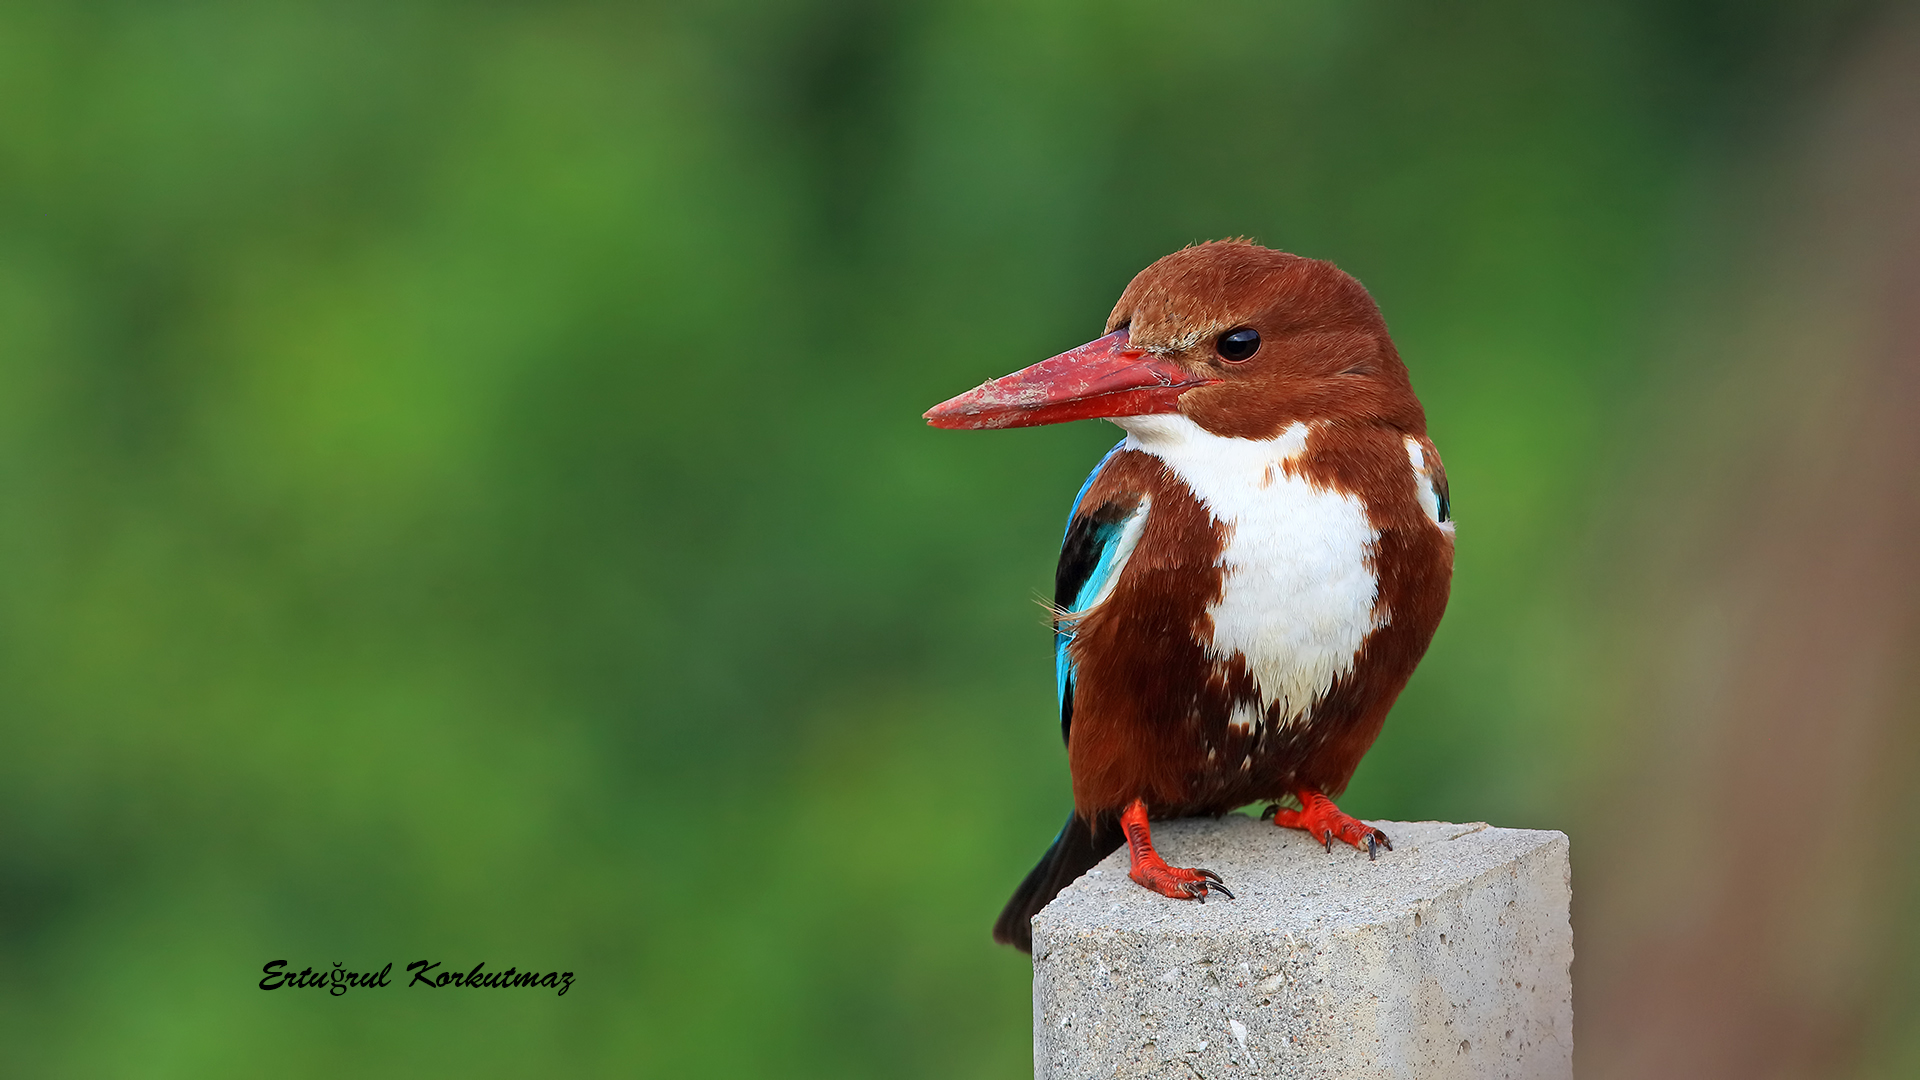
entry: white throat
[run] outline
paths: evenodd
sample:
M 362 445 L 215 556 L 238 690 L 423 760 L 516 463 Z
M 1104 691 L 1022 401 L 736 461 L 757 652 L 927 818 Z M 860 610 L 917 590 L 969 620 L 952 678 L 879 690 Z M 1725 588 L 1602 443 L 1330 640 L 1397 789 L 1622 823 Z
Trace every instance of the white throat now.
M 1371 563 L 1377 536 L 1358 497 L 1317 485 L 1287 468 L 1304 452 L 1310 428 L 1296 422 L 1271 439 L 1253 440 L 1214 435 L 1179 413 L 1115 418 L 1129 434 L 1123 446 L 1159 457 L 1189 488 L 1225 532 L 1223 597 L 1207 609 L 1213 625 L 1207 652 L 1218 661 L 1241 655 L 1261 694 L 1260 709 L 1236 708 L 1232 724 L 1257 729 L 1267 721 L 1283 726 L 1302 721 L 1338 676 L 1351 672 L 1365 636 L 1385 623 L 1376 616 L 1377 576 Z

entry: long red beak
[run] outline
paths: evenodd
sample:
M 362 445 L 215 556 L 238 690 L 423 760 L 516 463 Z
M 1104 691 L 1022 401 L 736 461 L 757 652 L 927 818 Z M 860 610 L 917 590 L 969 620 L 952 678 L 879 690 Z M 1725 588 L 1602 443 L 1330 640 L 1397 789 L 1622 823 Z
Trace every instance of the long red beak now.
M 978 429 L 1034 426 L 1074 420 L 1175 412 L 1180 395 L 1189 389 L 1219 381 L 1195 375 L 1184 368 L 1129 345 L 1128 331 L 1123 328 L 1089 343 L 980 386 L 930 409 L 923 415 L 933 427 L 952 429 Z

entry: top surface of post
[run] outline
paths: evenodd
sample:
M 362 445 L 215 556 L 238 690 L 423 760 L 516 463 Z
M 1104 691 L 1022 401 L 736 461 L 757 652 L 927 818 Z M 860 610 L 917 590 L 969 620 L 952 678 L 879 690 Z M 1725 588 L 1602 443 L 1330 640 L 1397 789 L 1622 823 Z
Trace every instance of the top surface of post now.
M 1428 822 L 1379 822 L 1395 846 L 1370 862 L 1365 852 L 1336 844 L 1331 853 L 1299 831 L 1233 815 L 1154 823 L 1155 845 L 1171 864 L 1218 871 L 1238 899 L 1197 902 L 1164 898 L 1130 881 L 1124 847 L 1065 890 L 1034 919 L 1036 1073 L 1041 1076 L 1558 1077 L 1571 1076 L 1570 889 L 1568 840 L 1561 832 Z
M 1300 830 L 1280 828 L 1239 814 L 1216 819 L 1200 818 L 1153 822 L 1155 846 L 1170 865 L 1208 868 L 1220 874 L 1237 899 L 1200 903 L 1162 898 L 1128 879 L 1128 853 L 1124 846 L 1061 893 L 1034 921 L 1036 955 L 1056 933 L 1092 930 L 1200 930 L 1210 934 L 1303 932 L 1369 924 L 1412 911 L 1413 905 L 1545 846 L 1568 844 L 1559 831 L 1498 828 L 1482 823 L 1378 822 L 1395 846 L 1370 861 L 1365 852 L 1337 842 L 1330 853 Z

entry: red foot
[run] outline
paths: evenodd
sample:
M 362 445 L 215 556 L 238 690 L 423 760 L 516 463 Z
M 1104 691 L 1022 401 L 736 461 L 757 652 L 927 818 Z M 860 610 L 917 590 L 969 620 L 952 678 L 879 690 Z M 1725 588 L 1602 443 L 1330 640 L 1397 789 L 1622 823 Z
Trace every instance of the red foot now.
M 1170 867 L 1152 846 L 1146 807 L 1142 800 L 1136 798 L 1122 814 L 1120 822 L 1128 844 L 1131 863 L 1130 876 L 1134 881 L 1167 897 L 1178 899 L 1196 899 L 1204 903 L 1211 890 L 1233 900 L 1233 895 L 1224 885 L 1219 876 L 1210 870 Z
M 1337 839 L 1367 851 L 1371 860 L 1377 855 L 1376 846 L 1392 851 L 1392 846 L 1386 834 L 1344 813 L 1326 796 L 1316 791 L 1302 790 L 1296 793 L 1303 807 L 1299 811 L 1277 806 L 1269 807 L 1263 816 L 1271 815 L 1276 826 L 1304 829 L 1330 851 L 1332 842 Z

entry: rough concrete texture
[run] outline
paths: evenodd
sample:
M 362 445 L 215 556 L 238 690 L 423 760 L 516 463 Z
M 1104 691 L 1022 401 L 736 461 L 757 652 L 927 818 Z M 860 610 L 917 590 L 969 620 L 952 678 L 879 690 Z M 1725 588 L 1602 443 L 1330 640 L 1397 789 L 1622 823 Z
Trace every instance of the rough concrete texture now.
M 1572 1021 L 1569 843 L 1561 832 L 1505 829 L 1479 824 L 1378 822 L 1395 844 L 1376 861 L 1343 845 L 1328 853 L 1300 832 L 1232 815 L 1154 824 L 1155 845 L 1172 865 L 1206 867 L 1220 873 L 1239 899 L 1199 903 L 1162 898 L 1129 881 L 1124 847 L 1070 887 L 1034 919 L 1035 1074 L 1048 1080 L 1125 1077 L 1570 1078 Z

